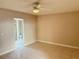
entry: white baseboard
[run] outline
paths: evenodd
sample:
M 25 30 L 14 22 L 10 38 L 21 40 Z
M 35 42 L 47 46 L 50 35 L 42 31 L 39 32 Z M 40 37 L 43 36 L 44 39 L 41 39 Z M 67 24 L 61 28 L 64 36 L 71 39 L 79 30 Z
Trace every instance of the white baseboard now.
M 27 46 L 32 44 L 36 42 L 36 40 L 35 40 L 33 41 L 32 41 L 28 43 L 24 44 L 24 46 Z
M 17 48 L 12 48 L 14 49 L 11 49 L 7 51 L 0 53 L 0 56 L 11 52 L 15 50 Z M 30 42 L 26 44 L 23 45 L 25 46 L 35 43 L 37 41 L 34 41 Z
M 37 40 L 40 42 L 49 44 L 61 46 L 71 48 L 79 49 L 79 47 L 69 45 L 58 43 L 51 42 L 47 41 Z
M 0 56 L 6 54 L 15 50 L 16 49 L 10 49 L 10 50 L 0 53 Z

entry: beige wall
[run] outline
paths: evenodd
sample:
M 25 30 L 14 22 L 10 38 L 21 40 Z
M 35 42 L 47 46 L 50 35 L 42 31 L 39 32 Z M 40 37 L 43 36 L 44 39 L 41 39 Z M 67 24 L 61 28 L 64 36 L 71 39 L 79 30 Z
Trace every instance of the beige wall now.
M 15 31 L 16 33 L 15 24 L 15 20 L 14 22 L 13 18 L 18 17 L 20 17 L 24 19 L 24 24 L 25 28 L 24 26 L 25 33 L 24 31 L 25 35 L 25 44 L 27 44 L 31 42 L 36 40 L 36 38 L 39 40 L 54 42 L 64 44 L 75 46 L 79 46 L 79 36 L 78 38 L 79 34 L 79 12 L 68 13 L 58 14 L 45 15 L 39 16 L 37 22 L 36 19 L 38 18 L 32 15 L 18 12 L 8 10 L 0 9 L 0 53 L 4 52 L 13 48 L 14 46 L 15 41 L 16 37 Z M 37 29 L 36 31 L 36 27 L 37 25 Z M 39 35 L 36 35 L 37 34 Z
M 43 15 L 38 17 L 38 40 L 46 41 L 53 42 L 57 43 L 70 45 L 75 46 L 79 46 L 79 12 L 71 12 L 69 13 L 55 14 L 47 15 Z
M 24 19 L 24 27 L 25 25 L 24 29 L 25 33 L 24 31 L 25 35 L 25 44 L 27 44 L 36 40 L 36 31 L 35 33 L 36 29 L 36 17 L 32 15 L 28 14 L 20 13 L 21 12 L 16 12 L 8 10 L 0 9 L 0 53 L 2 53 L 13 48 L 14 46 L 14 45 L 16 38 L 16 33 L 15 35 L 16 30 L 15 21 L 14 22 L 13 18 L 20 17 Z

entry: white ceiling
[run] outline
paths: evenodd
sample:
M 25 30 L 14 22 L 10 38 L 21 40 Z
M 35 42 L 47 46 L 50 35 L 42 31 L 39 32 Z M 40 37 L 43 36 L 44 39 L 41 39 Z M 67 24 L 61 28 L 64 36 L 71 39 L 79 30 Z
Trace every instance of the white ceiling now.
M 68 12 L 75 11 L 79 11 L 79 0 L 40 0 L 41 6 L 40 13 L 38 14 L 42 15 L 47 14 L 57 13 Z M 33 14 L 32 9 L 32 3 L 38 1 L 36 0 L 0 0 L 0 7 L 3 8 L 9 9 L 22 12 Z

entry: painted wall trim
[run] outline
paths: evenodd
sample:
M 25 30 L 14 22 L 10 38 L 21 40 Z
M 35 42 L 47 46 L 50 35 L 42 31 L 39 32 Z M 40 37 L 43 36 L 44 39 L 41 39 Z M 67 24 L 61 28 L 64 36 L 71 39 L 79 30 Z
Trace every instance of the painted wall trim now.
M 39 40 L 37 41 L 48 44 L 56 45 L 64 47 L 66 47 L 70 48 L 79 49 L 79 47 L 69 45 L 58 43 L 51 42 L 47 41 Z
M 15 50 L 16 49 L 10 49 L 10 50 L 0 53 L 0 56 L 6 54 Z
M 11 52 L 15 50 L 17 48 L 12 48 L 14 49 L 11 49 L 7 51 L 0 53 L 0 56 Z M 23 45 L 26 46 L 27 46 L 32 44 L 36 42 L 37 41 L 33 41 L 31 42 L 30 42 L 26 44 Z
M 23 45 L 26 46 L 27 46 L 32 44 L 36 42 L 36 40 L 35 40 L 33 41 L 32 41 L 26 44 Z

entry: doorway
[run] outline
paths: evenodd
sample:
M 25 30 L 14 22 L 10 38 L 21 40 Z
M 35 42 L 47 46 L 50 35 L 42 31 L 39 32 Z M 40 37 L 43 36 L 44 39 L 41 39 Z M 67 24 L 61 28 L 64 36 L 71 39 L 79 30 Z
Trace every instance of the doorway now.
M 24 20 L 20 18 L 14 18 L 16 22 L 16 43 L 15 41 L 16 48 L 23 48 L 24 46 Z

